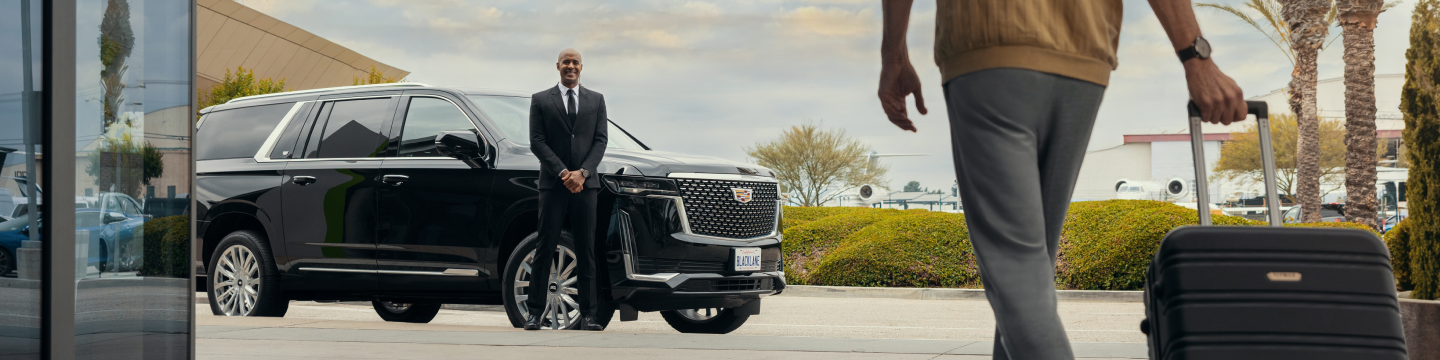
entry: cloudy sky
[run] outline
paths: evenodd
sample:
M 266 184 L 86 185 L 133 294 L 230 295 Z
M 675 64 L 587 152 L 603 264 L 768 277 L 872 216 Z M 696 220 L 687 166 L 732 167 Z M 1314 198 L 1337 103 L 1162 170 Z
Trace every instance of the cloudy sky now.
M 435 85 L 499 88 L 532 92 L 554 85 L 558 76 L 553 64 L 558 50 L 572 46 L 584 54 L 583 84 L 606 94 L 611 118 L 654 148 L 748 161 L 743 148 L 775 138 L 784 128 L 812 121 L 825 127 L 842 129 L 883 153 L 929 153 L 922 157 L 888 158 L 890 187 L 898 189 L 912 179 L 931 189 L 948 188 L 954 177 L 939 73 L 932 60 L 934 1 L 916 1 L 909 38 L 911 56 L 924 83 L 930 115 L 916 117 L 919 133 L 904 132 L 888 123 L 875 96 L 878 81 L 881 14 L 878 0 L 560 1 L 239 0 L 245 4 L 380 61 L 412 72 L 408 79 Z M 1148 4 L 1141 0 L 1126 0 L 1118 69 L 1113 73 L 1089 148 L 1095 150 L 1122 144 L 1122 135 L 1173 131 L 1184 127 L 1183 103 L 1188 99 L 1181 66 Z M 1212 44 L 1217 63 L 1245 89 L 1246 97 L 1268 93 L 1287 84 L 1292 67 L 1281 52 L 1252 28 L 1228 15 L 1197 9 L 1203 31 Z M 1382 14 L 1375 33 L 1377 74 L 1403 73 L 1413 1 Z M 1320 57 L 1320 79 L 1343 76 L 1342 47 L 1338 41 Z M 1239 6 L 1239 0 L 1216 0 Z

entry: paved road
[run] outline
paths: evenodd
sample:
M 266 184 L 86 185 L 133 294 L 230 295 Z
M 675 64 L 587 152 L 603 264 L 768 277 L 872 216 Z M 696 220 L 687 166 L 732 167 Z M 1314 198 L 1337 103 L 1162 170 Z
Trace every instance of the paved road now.
M 717 359 L 988 359 L 994 320 L 986 302 L 970 300 L 923 300 L 852 298 L 822 298 L 779 296 L 765 299 L 761 314 L 730 335 L 703 335 L 677 334 L 655 313 L 642 313 L 638 322 L 615 322 L 604 332 L 547 331 L 525 332 L 511 327 L 503 312 L 495 306 L 459 306 L 444 310 L 429 324 L 384 323 L 369 306 L 358 303 L 294 302 L 285 318 L 229 318 L 212 316 L 201 307 L 197 345 L 202 359 L 285 359 L 296 358 L 414 359 L 463 357 L 474 358 L 511 358 L 541 354 L 566 355 L 580 354 L 599 359 L 657 359 L 664 358 Z M 1078 357 L 1097 359 L 1133 359 L 1145 357 L 1144 337 L 1136 330 L 1144 307 L 1139 303 L 1061 302 L 1061 311 Z

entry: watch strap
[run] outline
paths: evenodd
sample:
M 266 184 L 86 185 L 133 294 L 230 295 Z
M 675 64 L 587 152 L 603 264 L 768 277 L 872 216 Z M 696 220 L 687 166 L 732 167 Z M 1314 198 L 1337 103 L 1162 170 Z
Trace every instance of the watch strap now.
M 1199 57 L 1199 53 L 1196 49 L 1195 45 L 1192 45 L 1181 50 L 1177 51 L 1177 55 L 1182 63 L 1190 59 L 1194 58 Z

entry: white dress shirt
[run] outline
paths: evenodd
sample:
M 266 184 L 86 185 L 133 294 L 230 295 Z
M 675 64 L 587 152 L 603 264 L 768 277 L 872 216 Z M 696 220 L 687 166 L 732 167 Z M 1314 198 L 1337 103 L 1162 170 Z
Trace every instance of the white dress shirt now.
M 570 99 L 566 92 L 573 89 L 566 87 L 561 83 L 557 83 L 557 88 L 559 89 L 563 104 L 567 108 L 561 109 L 561 110 L 568 114 L 570 104 L 569 103 Z M 581 87 L 577 84 L 575 88 L 573 88 L 576 103 L 575 107 L 577 114 L 580 108 L 579 103 L 580 93 Z

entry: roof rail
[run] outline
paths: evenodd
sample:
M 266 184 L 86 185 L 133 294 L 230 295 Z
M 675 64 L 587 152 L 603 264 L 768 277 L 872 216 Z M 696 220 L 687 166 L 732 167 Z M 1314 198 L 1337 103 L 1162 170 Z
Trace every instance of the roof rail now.
M 264 98 L 294 95 L 300 94 L 340 90 L 391 87 L 429 87 L 430 85 L 424 83 L 412 82 L 404 82 L 402 83 L 390 83 L 348 86 L 334 87 L 284 92 L 248 96 L 231 99 L 225 104 Z

